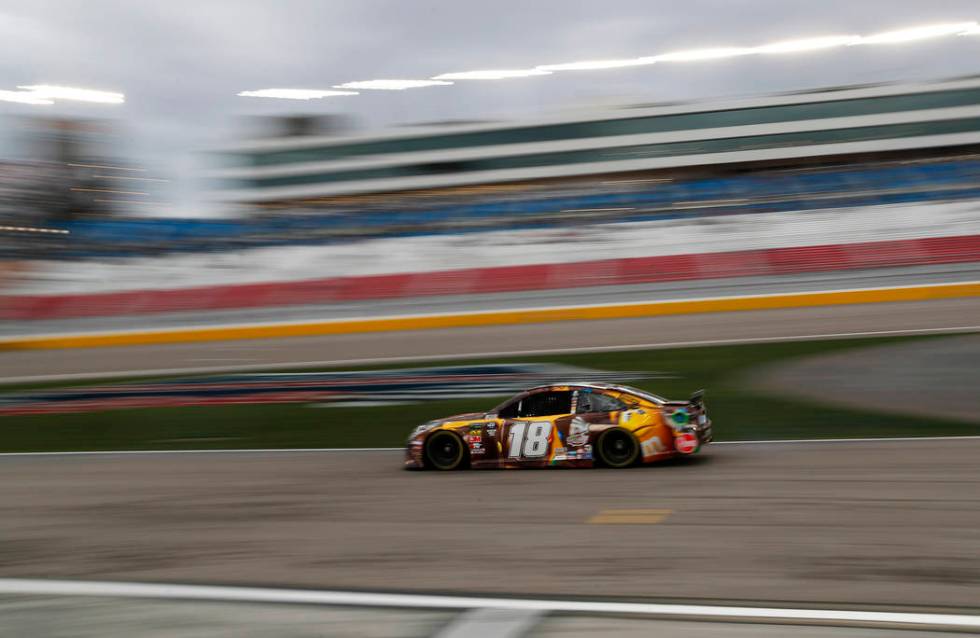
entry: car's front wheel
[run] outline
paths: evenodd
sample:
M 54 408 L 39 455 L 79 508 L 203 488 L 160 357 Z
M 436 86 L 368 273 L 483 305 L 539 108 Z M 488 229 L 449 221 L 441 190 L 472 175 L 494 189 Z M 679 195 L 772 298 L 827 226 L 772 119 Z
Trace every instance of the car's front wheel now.
M 597 449 L 598 459 L 601 464 L 613 468 L 624 468 L 634 464 L 639 457 L 640 448 L 636 440 L 630 432 L 620 428 L 613 428 L 602 433 L 597 440 Z
M 459 436 L 452 432 L 446 431 L 440 431 L 434 433 L 427 438 L 425 448 L 426 465 L 437 470 L 446 471 L 458 469 L 463 466 L 465 458 L 465 447 Z

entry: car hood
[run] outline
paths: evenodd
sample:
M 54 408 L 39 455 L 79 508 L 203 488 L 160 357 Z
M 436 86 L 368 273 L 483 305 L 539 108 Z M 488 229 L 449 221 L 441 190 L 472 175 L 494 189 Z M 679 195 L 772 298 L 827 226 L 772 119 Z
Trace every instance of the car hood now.
M 441 424 L 458 421 L 476 420 L 483 419 L 487 414 L 483 412 L 472 412 L 470 413 L 462 413 L 438 419 L 432 421 L 433 424 Z

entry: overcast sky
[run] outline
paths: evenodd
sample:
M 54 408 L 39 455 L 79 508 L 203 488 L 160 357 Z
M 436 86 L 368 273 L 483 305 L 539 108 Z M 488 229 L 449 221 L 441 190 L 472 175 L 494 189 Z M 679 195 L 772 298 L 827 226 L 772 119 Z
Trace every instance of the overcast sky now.
M 358 126 L 371 129 L 426 120 L 520 118 L 596 103 L 664 101 L 787 90 L 852 83 L 931 78 L 980 73 L 980 37 L 945 38 L 904 45 L 849 48 L 803 54 L 655 65 L 630 69 L 562 73 L 543 77 L 467 83 L 398 92 L 363 92 L 358 96 L 299 102 L 236 97 L 238 91 L 274 87 L 326 88 L 345 81 L 385 78 L 423 79 L 440 73 L 492 68 L 520 68 L 577 60 L 643 56 L 690 48 L 757 45 L 772 41 L 824 35 L 866 34 L 929 23 L 980 20 L 979 0 L 281 0 L 1 0 L 0 11 L 0 89 L 43 83 L 125 92 L 126 105 L 30 106 L 0 103 L 0 114 L 44 113 L 118 118 L 126 155 L 173 180 L 165 196 L 168 214 L 195 214 L 205 209 L 192 177 L 201 167 L 194 150 L 234 139 L 238 116 L 283 113 L 343 113 L 355 116 Z

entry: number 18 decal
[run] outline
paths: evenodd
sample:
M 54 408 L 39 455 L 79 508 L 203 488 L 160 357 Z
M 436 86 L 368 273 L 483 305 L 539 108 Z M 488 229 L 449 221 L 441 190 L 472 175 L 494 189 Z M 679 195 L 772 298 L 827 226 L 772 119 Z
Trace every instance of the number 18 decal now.
M 548 443 L 553 425 L 549 422 L 514 422 L 510 429 L 508 440 L 508 458 L 536 458 L 545 456 L 548 452 Z

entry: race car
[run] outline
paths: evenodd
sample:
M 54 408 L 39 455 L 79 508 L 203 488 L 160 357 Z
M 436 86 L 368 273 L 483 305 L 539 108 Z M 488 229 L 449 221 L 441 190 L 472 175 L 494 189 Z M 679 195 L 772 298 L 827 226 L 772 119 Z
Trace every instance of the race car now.
M 688 401 L 671 401 L 634 387 L 597 383 L 576 383 L 533 387 L 511 398 L 487 413 L 468 413 L 428 422 L 415 428 L 407 441 L 405 467 L 446 471 L 467 468 L 587 467 L 601 466 L 617 468 L 695 454 L 712 439 L 712 425 L 706 414 L 703 390 L 696 391 Z

